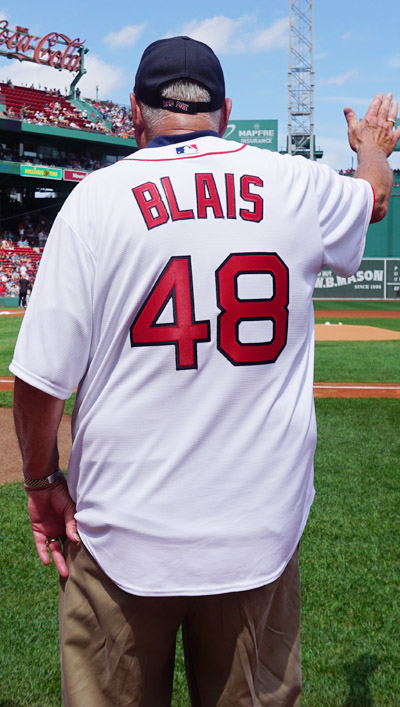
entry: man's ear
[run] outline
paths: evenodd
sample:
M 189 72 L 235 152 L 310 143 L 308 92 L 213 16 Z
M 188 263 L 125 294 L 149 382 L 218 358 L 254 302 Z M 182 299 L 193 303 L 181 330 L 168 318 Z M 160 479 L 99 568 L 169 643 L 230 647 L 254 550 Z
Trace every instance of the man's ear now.
M 140 149 L 146 146 L 145 133 L 144 123 L 143 118 L 141 107 L 139 102 L 135 95 L 132 92 L 130 95 L 130 101 L 132 112 L 132 120 L 135 130 L 135 137 L 138 148 Z
M 221 110 L 219 128 L 219 133 L 221 137 L 225 134 L 229 120 L 232 108 L 232 101 L 230 98 L 226 98 Z

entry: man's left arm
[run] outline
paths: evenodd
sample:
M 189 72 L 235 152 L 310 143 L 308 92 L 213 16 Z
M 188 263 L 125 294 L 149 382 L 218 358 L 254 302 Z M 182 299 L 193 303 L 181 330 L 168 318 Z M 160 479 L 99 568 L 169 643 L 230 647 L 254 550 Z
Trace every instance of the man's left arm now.
M 54 473 L 58 468 L 59 457 L 57 443 L 57 434 L 64 407 L 64 401 L 50 395 L 16 378 L 14 390 L 14 421 L 23 461 L 23 472 L 27 482 L 25 486 L 28 496 L 28 508 L 31 525 L 38 554 L 43 564 L 48 565 L 50 561 L 47 550 L 48 547 L 60 575 L 66 577 L 68 572 L 59 541 L 47 542 L 53 538 L 67 538 L 76 543 L 79 539 L 76 530 L 75 505 L 69 494 L 65 479 L 61 476 L 47 486 L 30 487 L 29 483 L 42 479 Z

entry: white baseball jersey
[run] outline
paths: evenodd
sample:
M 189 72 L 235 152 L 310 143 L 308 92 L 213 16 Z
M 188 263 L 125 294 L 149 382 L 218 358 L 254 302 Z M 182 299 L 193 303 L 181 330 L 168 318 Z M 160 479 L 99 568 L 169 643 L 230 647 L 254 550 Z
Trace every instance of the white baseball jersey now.
M 24 381 L 58 398 L 67 399 L 79 384 L 73 420 L 73 445 L 68 471 L 69 490 L 77 505 L 77 526 L 83 542 L 110 578 L 125 591 L 141 595 L 202 595 L 244 590 L 270 583 L 281 574 L 299 542 L 313 498 L 313 459 L 316 437 L 312 387 L 314 330 L 312 296 L 316 275 L 324 264 L 346 277 L 357 271 L 373 206 L 373 191 L 367 182 L 340 176 L 324 165 L 222 140 L 211 132 L 157 139 L 149 147 L 89 176 L 75 188 L 58 215 L 47 244 L 10 369 Z

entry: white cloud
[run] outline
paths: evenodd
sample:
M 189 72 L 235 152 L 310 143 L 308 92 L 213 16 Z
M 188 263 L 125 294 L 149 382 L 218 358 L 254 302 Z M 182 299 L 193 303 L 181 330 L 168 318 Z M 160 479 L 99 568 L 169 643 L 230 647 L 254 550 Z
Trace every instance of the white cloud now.
M 217 54 L 236 54 L 248 51 L 261 52 L 284 47 L 288 48 L 288 18 L 284 18 L 275 22 L 267 28 L 261 27 L 255 16 L 245 15 L 239 18 L 235 19 L 220 15 L 200 21 L 196 19 L 189 22 L 181 27 L 180 34 L 186 35 L 210 45 Z
M 355 106 L 365 107 L 366 106 L 368 107 L 373 97 L 369 98 L 349 96 L 320 96 L 317 100 L 345 107 L 348 106 L 354 107 Z
M 322 79 L 318 82 L 320 86 L 321 85 L 334 85 L 341 86 L 347 81 L 352 78 L 356 76 L 358 72 L 355 68 L 345 73 L 331 77 L 327 79 Z
M 388 63 L 391 68 L 396 68 L 394 69 L 400 68 L 400 54 L 398 54 L 393 57 L 389 59 Z
M 322 53 L 315 54 L 314 59 L 316 61 L 329 57 L 332 54 L 329 52 L 320 52 Z
M 7 59 L 5 64 L 0 65 L 0 80 L 4 81 L 10 78 L 14 84 L 25 84 L 29 86 L 33 83 L 35 87 L 60 89 L 64 94 L 65 88 L 69 86 L 77 74 L 66 70 L 58 71 L 50 67 L 28 62 L 9 61 Z M 85 67 L 87 71 L 78 84 L 84 96 L 95 98 L 96 94 L 96 85 L 99 85 L 99 99 L 108 99 L 112 90 L 124 84 L 123 69 L 107 64 L 95 55 L 85 56 Z
M 8 61 L 0 66 L 0 79 L 3 81 L 10 78 L 15 85 L 29 85 L 33 84 L 38 87 L 59 88 L 63 91 L 65 85 L 70 84 L 75 75 L 65 70 L 58 71 L 50 67 L 28 62 L 20 62 L 16 60 Z
M 242 40 L 240 33 L 242 26 L 247 23 L 247 18 L 243 17 L 236 20 L 222 16 L 216 16 L 202 21 L 193 20 L 182 27 L 182 34 L 206 43 L 211 46 L 216 53 L 226 54 L 229 53 L 235 53 L 243 51 Z
M 323 158 L 317 162 L 327 164 L 332 168 L 336 170 L 344 169 L 345 170 L 352 167 L 352 162 L 354 167 L 357 165 L 357 158 L 355 153 L 351 149 L 346 138 L 340 139 L 318 135 L 317 140 L 318 146 L 320 146 L 324 153 Z
M 123 85 L 125 80 L 124 73 L 122 68 L 113 66 L 105 62 L 96 55 L 88 55 L 85 59 L 85 66 L 87 73 L 82 78 L 79 83 L 83 95 L 89 97 L 96 97 L 96 86 L 99 86 L 99 100 L 108 99 L 113 90 Z
M 289 20 L 287 17 L 277 21 L 267 28 L 259 31 L 255 34 L 252 45 L 252 51 L 264 51 L 279 48 L 288 48 L 288 38 Z
M 119 32 L 111 33 L 104 37 L 103 42 L 108 46 L 113 49 L 121 47 L 132 46 L 134 45 L 145 28 L 148 23 L 143 23 L 139 25 L 125 25 Z
M 341 40 L 344 41 L 348 39 L 352 38 L 353 34 L 353 33 L 352 29 L 341 36 Z

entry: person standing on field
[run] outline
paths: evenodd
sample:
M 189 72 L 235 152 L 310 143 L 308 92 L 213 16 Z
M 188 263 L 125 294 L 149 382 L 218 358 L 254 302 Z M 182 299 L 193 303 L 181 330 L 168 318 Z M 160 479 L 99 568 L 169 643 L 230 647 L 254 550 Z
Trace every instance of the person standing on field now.
M 16 377 L 14 407 L 31 523 L 39 558 L 48 565 L 50 552 L 60 574 L 60 640 L 64 705 L 72 707 L 121 705 L 170 706 L 177 631 L 182 627 L 190 700 L 195 707 L 299 706 L 301 694 L 299 544 L 313 498 L 313 459 L 316 437 L 313 397 L 313 290 L 317 274 L 325 264 L 347 277 L 360 266 L 368 224 L 385 216 L 393 179 L 387 160 L 399 139 L 400 129 L 394 130 L 398 106 L 390 94 L 376 96 L 360 122 L 350 108 L 345 108 L 350 144 L 359 157 L 355 179 L 339 176 L 327 166 L 223 140 L 231 110 L 220 63 L 209 46 L 185 36 L 156 41 L 145 50 L 138 68 L 131 102 L 138 152 L 90 175 L 71 192 L 52 227 L 10 368 Z M 57 432 L 65 400 L 78 388 L 72 423 L 73 444 L 66 481 L 58 469 Z
M 21 268 L 21 277 L 19 280 L 19 308 L 26 308 L 27 304 L 27 297 L 31 290 L 31 285 L 29 281 L 25 276 L 26 272 L 22 272 Z

